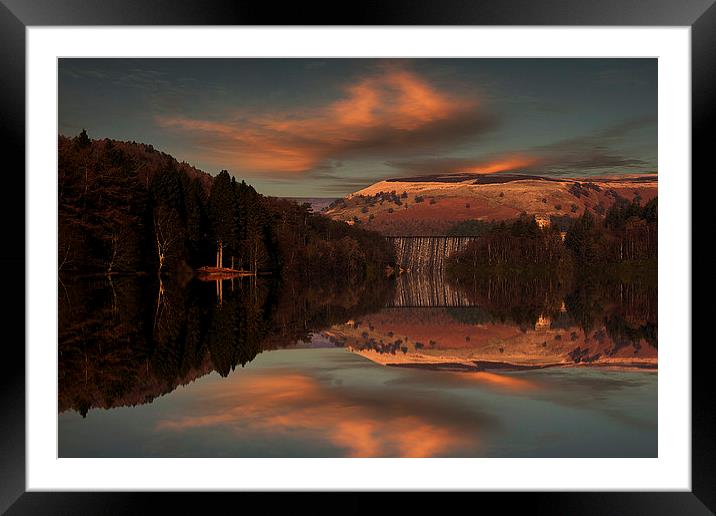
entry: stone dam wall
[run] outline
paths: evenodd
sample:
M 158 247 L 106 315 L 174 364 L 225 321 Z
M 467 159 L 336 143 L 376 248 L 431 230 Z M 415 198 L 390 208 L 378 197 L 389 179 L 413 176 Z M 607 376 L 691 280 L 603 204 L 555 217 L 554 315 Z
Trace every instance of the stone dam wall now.
M 476 237 L 460 236 L 456 237 L 444 236 L 428 236 L 426 237 L 386 237 L 394 246 L 398 264 L 409 271 L 413 272 L 424 271 L 444 271 L 446 258 L 455 252 L 463 249 L 471 241 Z

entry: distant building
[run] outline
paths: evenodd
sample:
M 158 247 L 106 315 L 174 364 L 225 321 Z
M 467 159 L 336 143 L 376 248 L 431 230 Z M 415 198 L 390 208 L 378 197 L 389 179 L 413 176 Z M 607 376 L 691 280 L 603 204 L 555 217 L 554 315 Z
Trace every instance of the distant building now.
M 551 324 L 551 320 L 548 316 L 540 315 L 535 324 L 535 330 L 538 331 L 542 330 L 543 331 L 549 329 Z
M 548 228 L 550 226 L 551 222 L 550 218 L 548 216 L 542 215 L 535 215 L 534 217 L 537 224 L 540 229 Z

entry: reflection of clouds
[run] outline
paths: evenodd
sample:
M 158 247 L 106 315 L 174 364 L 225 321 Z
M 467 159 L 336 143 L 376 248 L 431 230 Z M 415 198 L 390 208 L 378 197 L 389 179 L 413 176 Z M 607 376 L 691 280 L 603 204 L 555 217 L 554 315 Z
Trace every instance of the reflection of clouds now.
M 640 409 L 645 409 L 648 414 L 651 404 L 656 407 L 657 396 L 652 394 L 651 387 L 656 379 L 656 375 L 650 372 L 638 373 L 615 371 L 594 371 L 581 368 L 571 369 L 553 369 L 502 374 L 483 371 L 475 372 L 463 372 L 433 371 L 428 378 L 419 370 L 415 370 L 415 375 L 405 375 L 386 382 L 387 386 L 424 388 L 431 377 L 436 387 L 458 387 L 476 383 L 498 393 L 501 391 L 511 395 L 517 394 L 524 395 L 527 400 L 537 400 L 552 403 L 567 408 L 596 412 L 622 425 L 645 431 L 652 431 L 656 426 L 647 414 L 641 415 L 621 405 L 620 398 L 625 395 L 632 400 L 638 390 L 643 390 L 643 402 L 648 405 L 639 404 Z
M 642 373 L 636 373 L 606 370 L 602 371 L 594 370 L 582 370 L 583 374 L 574 374 L 580 369 L 572 370 L 571 369 L 563 370 L 556 369 L 549 371 L 549 380 L 559 384 L 563 390 L 569 391 L 580 390 L 606 394 L 645 386 L 650 384 L 652 379 L 652 373 L 656 379 L 656 373 L 649 371 Z
M 656 427 L 656 421 L 649 416 L 650 410 L 656 411 L 657 402 L 656 385 L 657 375 L 653 372 L 643 372 L 639 373 L 615 371 L 597 371 L 581 369 L 573 369 L 563 371 L 555 370 L 545 371 L 542 383 L 549 386 L 549 390 L 532 393 L 534 398 L 570 408 L 578 408 L 596 412 L 625 426 L 644 431 L 653 431 Z M 624 393 L 633 404 L 635 399 L 639 401 L 632 408 L 622 404 L 620 398 Z M 636 397 L 639 391 L 643 391 L 642 398 Z
M 480 371 L 482 372 L 464 373 L 464 376 L 469 380 L 487 385 L 512 391 L 533 391 L 538 389 L 539 385 L 537 382 L 516 376 L 511 375 L 507 375 Z
M 452 371 L 435 368 L 426 375 L 421 373 L 430 368 L 415 367 L 413 375 L 407 374 L 385 382 L 389 385 L 400 386 L 414 386 L 418 388 L 427 384 L 431 385 L 431 378 L 436 387 L 467 388 L 475 384 L 497 393 L 509 391 L 509 394 L 526 393 L 534 393 L 548 390 L 549 384 L 533 378 L 526 378 L 517 373 L 499 373 L 484 371 Z M 409 366 L 401 366 L 401 369 L 413 369 Z
M 244 433 L 271 433 L 275 438 L 303 436 L 315 440 L 323 440 L 346 450 L 346 455 L 354 457 L 395 456 L 402 457 L 425 457 L 445 455 L 466 449 L 474 449 L 481 429 L 480 418 L 448 413 L 436 405 L 414 399 L 396 401 L 386 392 L 369 395 L 345 391 L 338 387 L 332 388 L 309 376 L 302 374 L 289 374 L 282 370 L 264 370 L 259 373 L 253 373 L 247 370 L 230 382 L 217 382 L 206 387 L 200 398 L 199 415 L 160 420 L 155 429 L 165 431 L 179 431 L 199 428 L 220 427 L 240 435 Z

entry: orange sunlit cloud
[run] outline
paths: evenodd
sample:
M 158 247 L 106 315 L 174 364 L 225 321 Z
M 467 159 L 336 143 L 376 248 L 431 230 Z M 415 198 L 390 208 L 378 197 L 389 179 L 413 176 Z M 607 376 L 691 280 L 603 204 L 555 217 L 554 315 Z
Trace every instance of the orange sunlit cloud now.
M 354 457 L 396 456 L 401 457 L 426 457 L 443 455 L 459 447 L 474 446 L 477 438 L 473 429 L 444 425 L 415 414 L 408 408 L 387 407 L 361 399 L 346 398 L 307 375 L 276 372 L 269 375 L 264 370 L 259 377 L 247 373 L 227 387 L 226 382 L 209 385 L 202 394 L 202 404 L 196 411 L 207 411 L 203 414 L 159 421 L 157 430 L 179 431 L 202 427 L 224 427 L 237 434 L 248 432 L 271 433 L 278 436 L 310 435 L 313 440 L 322 439 L 344 449 L 347 456 Z
M 461 172 L 465 172 L 481 174 L 488 174 L 513 171 L 527 168 L 534 165 L 540 161 L 536 158 L 523 156 L 516 156 L 512 157 L 507 157 L 489 161 L 466 167 L 464 169 L 460 169 Z
M 250 113 L 237 113 L 228 120 L 214 121 L 195 119 L 178 116 L 160 116 L 155 119 L 160 126 L 188 133 L 192 139 L 192 146 L 205 156 L 211 156 L 239 169 L 292 173 L 308 171 L 326 160 L 339 158 L 350 152 L 367 152 L 430 144 L 442 138 L 449 138 L 489 128 L 493 122 L 491 115 L 477 112 L 478 103 L 438 89 L 413 72 L 401 69 L 388 69 L 379 74 L 366 77 L 345 88 L 343 98 L 321 106 L 288 112 Z
M 533 173 L 554 162 L 554 159 L 544 154 L 515 152 L 514 153 L 493 155 L 486 157 L 474 158 L 452 157 L 430 158 L 420 158 L 413 160 L 402 160 L 388 161 L 387 165 L 405 172 L 421 175 L 430 175 L 438 173 L 447 174 L 493 174 L 505 172 L 518 172 Z

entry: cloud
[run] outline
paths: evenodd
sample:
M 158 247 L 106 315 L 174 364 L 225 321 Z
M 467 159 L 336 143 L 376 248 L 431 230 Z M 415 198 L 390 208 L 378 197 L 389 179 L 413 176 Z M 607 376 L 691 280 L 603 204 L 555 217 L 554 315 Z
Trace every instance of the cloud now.
M 655 127 L 657 122 L 656 117 L 650 116 L 643 116 L 629 119 L 609 126 L 593 133 L 582 136 L 560 140 L 554 143 L 534 148 L 536 152 L 550 153 L 548 152 L 572 152 L 590 150 L 599 150 L 604 151 L 610 146 L 622 142 L 624 138 L 634 131 L 649 127 Z
M 108 75 L 104 72 L 99 70 L 89 69 L 76 69 L 68 68 L 64 67 L 61 61 L 60 73 L 64 73 L 75 79 L 87 79 L 85 78 L 103 80 L 108 79 Z
M 601 152 L 593 152 L 583 157 L 578 157 L 571 161 L 567 160 L 562 162 L 561 168 L 568 169 L 583 169 L 606 168 L 628 168 L 645 166 L 649 165 L 646 161 L 634 158 L 630 158 L 623 156 L 609 154 Z
M 95 68 L 88 68 L 89 64 L 72 59 L 60 63 L 60 73 L 76 79 L 89 80 L 94 88 L 96 84 L 110 85 L 120 92 L 127 92 L 131 91 L 140 96 L 153 110 L 171 111 L 178 110 L 185 106 L 191 106 L 195 100 L 199 87 L 202 95 L 216 99 L 225 96 L 226 92 L 223 87 L 206 80 L 200 82 L 195 78 L 187 76 L 175 76 L 168 72 L 146 68 L 135 67 L 126 69 L 115 69 L 110 60 Z
M 558 175 L 586 173 L 611 169 L 655 170 L 656 164 L 640 157 L 625 154 L 617 149 L 632 132 L 655 125 L 656 117 L 639 117 L 622 122 L 585 136 L 560 140 L 554 143 L 509 153 L 503 153 L 474 158 L 433 158 L 410 160 L 395 160 L 386 162 L 387 165 L 398 170 L 419 175 L 442 173 L 482 173 L 515 172 L 533 174 Z
M 181 116 L 159 116 L 155 118 L 159 126 L 188 135 L 192 145 L 201 154 L 200 158 L 222 163 L 243 171 L 260 171 L 286 173 L 302 173 L 321 166 L 325 161 L 358 157 L 407 154 L 436 148 L 485 133 L 495 127 L 498 121 L 494 115 L 475 101 L 438 89 L 416 74 L 404 69 L 392 67 L 359 80 L 345 87 L 342 98 L 318 106 L 301 108 L 287 112 L 236 113 L 214 120 L 192 118 Z
M 431 158 L 411 160 L 387 161 L 386 165 L 404 171 L 422 175 L 441 173 L 462 173 L 487 174 L 528 169 L 539 162 L 539 158 L 523 154 L 498 154 L 487 158 Z
M 555 143 L 533 149 L 533 154 L 542 157 L 534 171 L 548 173 L 570 173 L 574 171 L 588 171 L 596 169 L 638 169 L 655 168 L 656 164 L 652 163 L 633 155 L 625 155 L 623 151 L 619 151 L 617 147 L 622 147 L 625 140 L 635 131 L 642 129 L 656 126 L 656 117 L 646 116 L 630 119 L 613 125 L 589 135 L 562 140 Z

